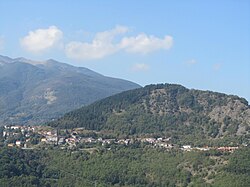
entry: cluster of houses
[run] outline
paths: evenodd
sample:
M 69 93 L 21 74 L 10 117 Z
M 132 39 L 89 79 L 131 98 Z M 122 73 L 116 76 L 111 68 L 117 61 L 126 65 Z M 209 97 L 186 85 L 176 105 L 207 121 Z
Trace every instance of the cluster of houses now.
M 26 132 L 28 133 L 26 134 L 28 137 L 30 132 L 34 132 L 36 127 L 26 126 L 4 126 L 3 135 L 3 137 L 6 137 L 18 135 L 18 133 L 22 132 L 20 133 L 24 134 Z
M 30 140 L 31 134 L 33 134 L 36 128 L 37 127 L 25 126 L 4 126 L 3 132 L 2 135 L 5 140 L 5 142 L 8 142 L 8 140 L 13 139 L 13 141 L 10 141 L 7 145 L 10 147 L 16 146 L 19 147 L 26 147 L 27 144 Z
M 25 148 L 32 147 L 31 140 L 35 135 L 38 140 L 34 143 L 44 145 L 50 144 L 62 147 L 60 148 L 65 148 L 66 146 L 70 147 L 74 147 L 79 144 L 100 144 L 103 146 L 110 144 L 121 144 L 126 145 L 133 144 L 137 142 L 148 144 L 154 147 L 160 147 L 164 148 L 169 149 L 176 147 L 171 143 L 171 138 L 157 138 L 149 137 L 145 138 L 117 139 L 105 139 L 101 137 L 94 138 L 92 137 L 81 137 L 77 130 L 73 130 L 64 135 L 65 136 L 59 135 L 58 130 L 51 128 L 47 128 L 43 126 L 4 126 L 3 135 L 4 138 L 7 143 L 7 146 L 11 147 L 15 146 Z M 214 149 L 225 152 L 233 152 L 240 147 L 201 147 L 203 148 L 197 147 L 193 147 L 190 145 L 183 145 L 180 149 L 184 151 L 190 151 L 195 150 L 202 151 L 206 151 Z M 12 138 L 12 143 L 7 141 Z M 19 137 L 14 139 L 13 137 Z
M 103 146 L 109 144 L 121 144 L 125 145 L 132 144 L 137 141 L 138 142 L 147 143 L 157 147 L 172 148 L 173 144 L 169 144 L 170 138 L 144 138 L 122 139 L 105 139 L 101 137 L 96 138 L 90 137 L 83 137 L 79 136 L 77 131 L 71 131 L 68 135 L 64 136 L 59 136 L 58 130 L 50 128 L 46 128 L 39 126 L 4 126 L 3 135 L 4 139 L 8 142 L 8 140 L 14 137 L 19 137 L 19 139 L 14 139 L 14 141 L 7 144 L 7 146 L 12 147 L 14 146 L 27 148 L 28 142 L 30 142 L 32 135 L 37 134 L 39 138 L 39 144 L 51 144 L 61 146 L 68 146 L 72 147 L 78 144 L 94 144 L 99 143 Z
M 229 146 L 217 147 L 210 147 L 206 146 L 201 148 L 202 147 L 193 147 L 190 145 L 183 145 L 180 149 L 184 151 L 191 151 L 195 150 L 202 151 L 217 150 L 223 152 L 233 152 L 238 149 L 240 148 L 238 146 L 234 147 Z
M 143 138 L 121 139 L 105 139 L 101 138 L 95 139 L 91 137 L 89 138 L 83 138 L 79 141 L 82 143 L 96 143 L 100 142 L 103 145 L 115 143 L 116 144 L 121 144 L 125 145 L 134 144 L 136 142 L 147 143 L 152 145 L 156 147 L 173 148 L 174 146 L 173 144 L 169 143 L 170 138 Z

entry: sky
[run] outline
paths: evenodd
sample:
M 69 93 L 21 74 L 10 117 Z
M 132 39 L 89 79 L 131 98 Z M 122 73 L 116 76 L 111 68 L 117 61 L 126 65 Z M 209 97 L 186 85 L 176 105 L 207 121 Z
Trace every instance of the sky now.
M 244 0 L 151 0 L 107 0 L 103 1 L 97 0 L 86 1 L 78 0 L 42 0 L 38 1 L 30 0 L 1 0 L 0 5 L 0 54 L 13 58 L 20 57 L 36 60 L 42 60 L 52 59 L 73 65 L 85 67 L 107 76 L 125 79 L 144 85 L 160 83 L 173 83 L 180 84 L 188 88 L 216 91 L 243 97 L 250 101 L 250 0 Z

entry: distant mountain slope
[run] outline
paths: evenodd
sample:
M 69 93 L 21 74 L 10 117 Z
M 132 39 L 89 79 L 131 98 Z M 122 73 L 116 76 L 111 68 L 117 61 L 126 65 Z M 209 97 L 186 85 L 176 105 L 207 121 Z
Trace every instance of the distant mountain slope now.
M 250 107 L 245 99 L 230 95 L 208 91 L 190 90 L 180 85 L 168 84 L 162 84 L 158 85 L 152 85 L 137 89 L 124 92 L 107 98 L 82 108 L 69 113 L 60 119 L 49 124 L 52 126 L 71 128 L 76 127 L 85 127 L 86 129 L 101 130 L 112 130 L 118 134 L 130 135 L 148 133 L 162 134 L 177 139 L 181 139 L 187 142 L 217 139 L 224 138 L 229 140 L 231 138 L 236 139 L 242 135 L 249 138 L 250 122 Z
M 0 124 L 11 124 L 15 123 L 20 124 L 26 124 L 41 123 L 54 118 L 57 118 L 67 112 L 111 95 L 124 91 L 140 87 L 140 86 L 134 83 L 124 80 L 107 77 L 82 67 L 77 67 L 51 60 L 40 62 L 19 58 L 13 59 L 4 56 L 0 56 Z

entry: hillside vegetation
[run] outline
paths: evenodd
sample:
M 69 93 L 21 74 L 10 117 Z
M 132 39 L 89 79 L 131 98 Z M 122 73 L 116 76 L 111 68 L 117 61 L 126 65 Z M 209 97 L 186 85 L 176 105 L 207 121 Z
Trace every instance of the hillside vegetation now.
M 224 143 L 228 145 L 230 143 L 245 143 L 249 142 L 250 118 L 250 107 L 245 99 L 230 95 L 208 91 L 191 90 L 179 85 L 171 84 L 162 84 L 158 85 L 151 85 L 141 88 L 124 92 L 99 101 L 87 106 L 66 114 L 65 116 L 48 124 L 54 127 L 68 128 L 83 127 L 90 130 L 108 130 L 114 132 L 117 136 L 122 135 L 155 134 L 171 137 L 174 143 L 181 142 L 196 144 L 217 144 Z
M 22 58 L 18 58 L 14 59 L 0 55 L 0 125 L 8 124 L 27 124 L 32 125 L 55 119 L 70 111 L 89 104 L 97 100 L 131 89 L 141 87 L 134 83 L 124 80 L 107 77 L 83 67 L 75 67 L 68 64 L 61 63 L 54 60 L 49 60 L 41 62 L 29 60 Z
M 0 150 L 0 186 L 13 186 L 17 187 L 26 186 L 42 186 L 51 187 L 55 186 L 74 187 L 90 187 L 95 186 L 99 187 L 118 186 L 136 186 L 141 187 L 145 186 L 149 187 L 158 186 L 196 186 L 245 187 L 249 185 L 250 181 L 250 161 L 249 157 L 250 153 L 250 148 L 241 149 L 231 154 L 209 151 L 211 152 L 181 152 L 175 151 L 157 150 L 145 147 L 119 147 L 114 147 L 110 150 L 101 150 L 91 153 L 84 151 L 42 150 L 24 150 L 11 148 L 11 149 L 4 148 Z

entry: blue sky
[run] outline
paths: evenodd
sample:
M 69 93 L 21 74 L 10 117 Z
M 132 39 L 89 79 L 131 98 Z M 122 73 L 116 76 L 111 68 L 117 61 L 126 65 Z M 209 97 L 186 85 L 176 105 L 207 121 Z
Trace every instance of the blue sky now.
M 205 1 L 191 0 L 159 0 L 155 1 L 151 0 L 130 0 L 122 1 L 112 0 L 98 1 L 62 0 L 58 1 L 44 0 L 39 1 L 29 0 L 2 0 L 0 4 L 0 54 L 12 57 L 24 57 L 36 60 L 54 59 L 75 65 L 89 68 L 105 75 L 130 80 L 143 85 L 157 83 L 178 83 L 190 88 L 215 91 L 242 96 L 250 102 L 250 0 L 209 0 Z

